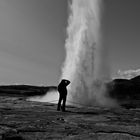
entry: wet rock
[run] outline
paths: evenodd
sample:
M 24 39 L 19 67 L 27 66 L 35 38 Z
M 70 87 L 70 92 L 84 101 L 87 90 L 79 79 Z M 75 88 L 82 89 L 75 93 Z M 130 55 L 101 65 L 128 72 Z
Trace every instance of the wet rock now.
M 72 107 L 67 106 L 67 112 L 60 112 L 56 111 L 57 105 L 53 104 L 26 101 L 16 97 L 0 97 L 0 139 L 4 140 L 11 139 L 17 140 L 15 139 L 34 140 L 57 139 L 76 139 L 81 140 L 85 139 L 106 140 L 140 140 L 140 109 L 127 109 L 119 108 L 113 109 L 94 107 L 86 108 L 88 107 L 80 108 Z

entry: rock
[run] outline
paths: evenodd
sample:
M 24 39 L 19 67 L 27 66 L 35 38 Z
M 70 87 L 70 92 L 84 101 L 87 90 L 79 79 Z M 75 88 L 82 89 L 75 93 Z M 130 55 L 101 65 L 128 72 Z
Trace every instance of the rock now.
M 25 140 L 22 136 L 18 135 L 14 135 L 4 134 L 2 136 L 2 140 Z
M 0 97 L 0 139 L 5 140 L 11 139 L 17 140 L 15 139 L 22 140 L 35 140 L 58 139 L 67 139 L 74 140 L 76 139 L 81 140 L 85 139 L 90 140 L 90 139 L 99 140 L 140 140 L 140 109 L 131 109 L 129 110 L 121 108 L 112 109 L 106 108 L 93 107 L 87 108 L 88 107 L 80 108 L 72 107 L 67 106 L 67 112 L 60 112 L 56 111 L 57 105 L 53 104 L 26 101 L 16 97 L 4 97 Z

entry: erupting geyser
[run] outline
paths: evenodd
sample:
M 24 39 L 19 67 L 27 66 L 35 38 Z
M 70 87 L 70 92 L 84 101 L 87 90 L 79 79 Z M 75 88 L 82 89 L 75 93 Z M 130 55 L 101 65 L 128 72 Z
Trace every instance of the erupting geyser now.
M 86 106 L 92 106 L 96 105 L 109 107 L 113 107 L 117 105 L 115 101 L 109 97 L 108 90 L 105 82 L 109 79 L 110 80 L 109 72 L 109 68 L 107 68 L 108 64 L 105 57 L 106 55 L 106 48 L 104 48 L 102 44 L 101 33 L 101 25 L 100 27 L 101 20 L 102 0 L 71 0 L 71 3 L 69 3 L 70 10 L 67 31 L 67 38 L 65 43 L 66 53 L 66 59 L 62 70 L 62 74 L 61 79 L 68 79 L 72 83 L 68 87 L 68 98 L 67 103 L 75 103 L 72 105 L 78 105 L 78 103 Z M 41 101 L 50 102 L 55 99 L 58 100 L 58 93 L 47 93 L 44 97 L 40 98 L 34 98 L 29 100 L 37 101 Z
M 110 98 L 106 96 L 106 87 L 104 83 L 105 79 L 107 78 L 109 79 L 110 77 L 105 77 L 108 76 L 108 71 L 105 72 L 103 69 L 102 56 L 103 50 L 102 52 L 101 38 L 100 25 L 102 0 L 72 0 L 70 4 L 69 2 L 70 10 L 67 31 L 67 38 L 65 43 L 66 51 L 66 58 L 62 71 L 62 78 L 67 79 L 71 81 L 71 83 L 68 88 L 68 100 L 71 100 L 72 102 L 81 103 L 87 105 L 101 105 L 110 106 L 114 105 L 114 102 Z

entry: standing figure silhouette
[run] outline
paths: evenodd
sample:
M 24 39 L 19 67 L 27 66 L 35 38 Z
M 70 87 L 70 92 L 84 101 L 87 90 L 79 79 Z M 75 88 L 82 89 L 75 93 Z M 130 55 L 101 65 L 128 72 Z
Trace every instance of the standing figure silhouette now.
M 60 110 L 65 111 L 66 100 L 67 94 L 67 87 L 70 83 L 70 81 L 65 79 L 62 79 L 58 86 L 59 98 L 58 105 L 57 106 L 57 110 L 60 111 Z M 62 100 L 63 102 L 62 107 L 61 104 Z

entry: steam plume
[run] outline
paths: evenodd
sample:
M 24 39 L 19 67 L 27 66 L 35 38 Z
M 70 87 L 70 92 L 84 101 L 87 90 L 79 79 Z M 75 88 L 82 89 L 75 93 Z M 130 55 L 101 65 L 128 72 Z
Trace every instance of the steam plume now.
M 104 65 L 102 56 L 104 56 L 101 41 L 101 35 L 100 26 L 101 18 L 102 0 L 73 0 L 71 1 L 73 2 L 69 3 L 70 10 L 67 31 L 67 38 L 65 43 L 66 51 L 66 58 L 62 71 L 62 78 L 64 78 L 70 80 L 71 82 L 70 86 L 68 88 L 68 100 L 70 100 L 73 102 L 78 102 L 87 105 L 112 105 L 114 104 L 113 100 L 109 99 L 110 98 L 106 96 L 106 87 L 104 83 L 106 79 L 109 79 L 109 71 L 103 70 Z

